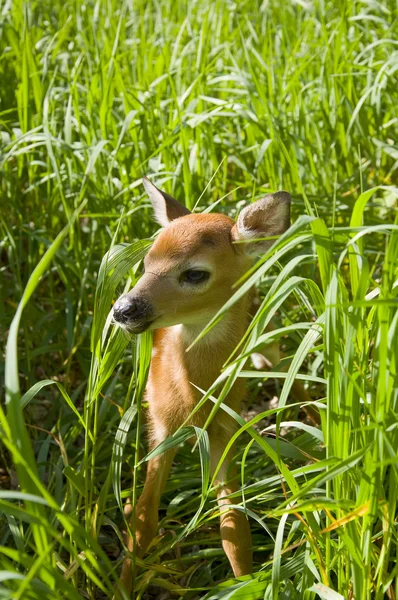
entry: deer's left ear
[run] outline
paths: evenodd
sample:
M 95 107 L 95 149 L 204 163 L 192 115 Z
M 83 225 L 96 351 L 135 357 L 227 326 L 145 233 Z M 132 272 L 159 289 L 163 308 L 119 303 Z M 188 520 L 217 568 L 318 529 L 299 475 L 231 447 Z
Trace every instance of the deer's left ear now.
M 254 239 L 280 235 L 286 231 L 290 225 L 290 204 L 291 196 L 286 192 L 280 191 L 273 194 L 268 195 L 243 209 L 239 215 L 237 222 L 232 229 L 232 238 L 236 241 L 247 241 L 248 243 L 242 245 L 248 254 L 260 254 L 265 252 L 271 247 L 275 240 L 264 240 L 249 242 Z
M 142 180 L 153 207 L 156 221 L 163 227 L 167 227 L 172 220 L 190 214 L 190 211 L 171 196 L 157 188 L 145 175 Z

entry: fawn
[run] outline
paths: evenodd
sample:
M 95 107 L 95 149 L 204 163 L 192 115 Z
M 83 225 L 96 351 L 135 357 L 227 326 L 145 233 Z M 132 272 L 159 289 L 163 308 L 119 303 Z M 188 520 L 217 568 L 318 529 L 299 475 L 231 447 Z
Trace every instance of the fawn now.
M 249 323 L 252 298 L 250 293 L 241 298 L 230 310 L 190 351 L 185 352 L 201 330 L 232 295 L 232 286 L 252 265 L 252 256 L 266 251 L 274 242 L 257 239 L 281 234 L 290 226 L 290 194 L 281 191 L 267 196 L 242 209 L 236 222 L 222 214 L 193 214 L 173 198 L 159 189 L 144 177 L 143 182 L 152 204 L 157 221 L 163 228 L 144 260 L 145 272 L 133 289 L 118 299 L 113 308 L 114 320 L 131 334 L 154 329 L 152 360 L 145 394 L 149 405 L 150 450 L 174 433 L 184 423 L 202 396 L 196 387 L 206 391 L 215 380 L 223 365 L 245 333 Z M 252 573 L 251 533 L 246 514 L 228 507 L 235 502 L 228 496 L 238 489 L 236 483 L 228 478 L 229 455 L 218 472 L 216 493 L 220 512 L 220 527 L 222 544 L 235 576 Z M 144 488 L 136 507 L 136 538 L 128 540 L 128 548 L 141 558 L 157 532 L 159 503 L 176 450 L 169 450 L 149 461 Z M 214 473 L 226 445 L 235 431 L 235 421 L 220 409 L 209 427 L 211 469 Z M 228 397 L 227 404 L 238 413 L 245 393 L 244 379 L 238 379 Z M 127 592 L 131 592 L 132 582 L 131 560 L 126 558 L 123 564 L 121 582 Z M 202 427 L 212 407 L 205 405 L 188 423 Z M 249 242 L 236 244 L 237 240 Z

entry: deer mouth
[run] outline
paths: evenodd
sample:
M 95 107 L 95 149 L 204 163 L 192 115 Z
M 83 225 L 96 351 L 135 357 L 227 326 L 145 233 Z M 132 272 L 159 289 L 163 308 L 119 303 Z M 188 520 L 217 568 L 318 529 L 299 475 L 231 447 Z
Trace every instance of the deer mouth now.
M 156 322 L 157 318 L 149 321 L 138 323 L 131 322 L 124 324 L 119 324 L 120 327 L 130 334 L 139 334 L 149 330 L 150 329 L 155 329 L 151 326 Z

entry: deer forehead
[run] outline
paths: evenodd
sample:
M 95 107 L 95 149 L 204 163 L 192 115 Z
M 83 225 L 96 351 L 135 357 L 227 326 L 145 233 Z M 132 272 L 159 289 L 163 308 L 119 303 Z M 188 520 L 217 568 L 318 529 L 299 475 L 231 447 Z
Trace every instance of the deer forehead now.
M 199 214 L 197 215 L 187 215 L 171 222 L 160 234 L 147 255 L 146 262 L 166 262 L 171 267 L 194 260 L 216 260 L 218 255 L 234 254 L 231 236 L 231 230 L 234 224 L 233 220 L 221 214 Z

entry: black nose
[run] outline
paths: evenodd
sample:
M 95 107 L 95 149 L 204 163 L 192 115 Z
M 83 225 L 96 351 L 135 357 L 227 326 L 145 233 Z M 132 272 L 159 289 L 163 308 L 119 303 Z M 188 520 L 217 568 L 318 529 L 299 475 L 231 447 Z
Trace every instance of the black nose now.
M 138 297 L 135 298 L 128 295 L 124 295 L 115 302 L 113 309 L 113 315 L 115 320 L 119 323 L 124 324 L 128 322 L 146 319 L 151 311 L 148 303 L 145 299 Z

